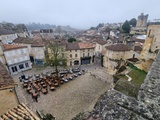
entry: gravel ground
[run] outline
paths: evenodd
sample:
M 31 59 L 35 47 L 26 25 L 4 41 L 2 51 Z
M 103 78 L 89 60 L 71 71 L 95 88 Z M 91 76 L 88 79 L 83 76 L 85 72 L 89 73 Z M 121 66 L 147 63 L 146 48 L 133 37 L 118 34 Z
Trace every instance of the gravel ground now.
M 41 94 L 39 98 L 38 97 L 38 102 L 34 102 L 31 96 L 31 95 L 28 94 L 25 89 L 22 88 L 21 84 L 20 82 L 17 88 L 17 93 L 19 97 L 20 102 L 22 102 L 26 104 L 35 112 L 37 111 L 35 110 L 41 110 L 45 113 L 50 113 L 56 117 L 56 120 L 70 120 L 78 114 L 78 113 L 86 111 L 92 111 L 94 106 L 101 94 L 102 94 L 109 89 L 110 89 L 110 82 L 105 82 L 96 78 L 89 73 L 85 73 L 85 75 L 82 75 L 77 78 L 76 79 L 65 84 L 64 84 L 55 91 L 48 91 L 50 92 L 46 95 Z M 14 79 L 19 81 L 18 79 L 18 75 L 12 77 L 14 78 Z M 29 73 L 33 73 L 34 69 L 33 69 L 30 71 L 28 71 L 28 75 Z

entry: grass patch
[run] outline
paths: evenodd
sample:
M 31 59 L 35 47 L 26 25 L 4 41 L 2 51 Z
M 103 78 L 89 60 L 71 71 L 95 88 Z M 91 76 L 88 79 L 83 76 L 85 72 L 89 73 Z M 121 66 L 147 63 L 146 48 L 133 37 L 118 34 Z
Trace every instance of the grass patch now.
M 138 92 L 141 85 L 144 81 L 145 78 L 147 74 L 145 71 L 139 69 L 133 65 L 132 64 L 128 66 L 132 69 L 128 74 L 132 79 L 130 82 L 123 79 L 124 80 L 119 80 L 115 86 L 115 89 L 129 96 L 131 96 L 137 98 Z

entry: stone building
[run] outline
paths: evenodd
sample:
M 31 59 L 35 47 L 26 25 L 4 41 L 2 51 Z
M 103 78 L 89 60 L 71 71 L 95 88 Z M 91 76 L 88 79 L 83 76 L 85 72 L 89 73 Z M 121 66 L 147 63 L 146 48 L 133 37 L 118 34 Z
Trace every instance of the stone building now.
M 144 15 L 144 13 L 140 13 L 142 14 L 138 16 L 137 21 L 136 27 L 147 27 L 148 14 Z
M 101 40 L 96 40 L 92 43 L 95 43 L 95 55 L 97 56 L 101 56 L 102 51 L 105 50 L 105 46 L 107 46 L 107 41 Z
M 115 74 L 120 66 L 124 64 L 126 60 L 130 58 L 135 57 L 135 54 L 132 53 L 131 49 L 128 45 L 122 44 L 113 44 L 115 45 L 106 46 L 106 51 L 104 53 L 103 62 L 103 66 L 107 68 L 110 74 Z
M 142 63 L 141 69 L 144 69 L 145 71 L 149 71 L 148 70 L 150 67 L 157 54 L 159 49 L 160 49 L 160 23 L 150 23 L 148 26 L 147 32 L 147 36 L 144 44 L 143 47 L 141 54 L 141 59 L 145 60 Z
M 3 50 L 6 66 L 7 66 L 10 73 L 11 74 L 13 75 L 23 71 L 26 70 L 30 69 L 32 68 L 29 56 L 29 54 L 27 46 L 13 45 L 7 44 L 3 44 Z
M 35 64 L 38 65 L 44 65 L 45 61 L 45 50 L 46 50 L 44 42 L 40 40 L 36 40 L 32 43 L 31 48 L 31 56 L 33 56 L 33 58 L 32 58 Z
M 148 14 L 146 15 L 145 16 L 142 12 L 141 15 L 138 16 L 137 21 L 136 27 L 132 28 L 131 29 L 130 34 L 140 34 L 145 35 L 146 34 L 147 22 L 148 18 Z
M 66 46 L 67 54 L 66 52 L 67 56 L 67 66 L 78 65 L 90 64 L 94 62 L 94 55 L 95 55 L 94 51 L 95 47 L 93 43 L 89 43 L 85 42 L 86 43 L 80 42 L 81 43 L 76 42 L 74 43 L 68 43 Z
M 2 42 L 6 44 L 11 43 L 12 43 L 12 41 L 18 37 L 16 33 L 15 32 L 10 30 L 0 29 L 0 40 L 2 40 Z

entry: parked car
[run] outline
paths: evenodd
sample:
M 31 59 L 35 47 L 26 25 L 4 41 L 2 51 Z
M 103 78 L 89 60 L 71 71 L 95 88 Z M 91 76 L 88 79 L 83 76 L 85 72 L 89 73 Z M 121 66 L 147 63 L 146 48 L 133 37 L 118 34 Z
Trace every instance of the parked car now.
M 60 73 L 61 74 L 67 74 L 68 72 L 68 70 L 64 69 L 65 70 L 61 70 Z
M 59 76 L 62 78 L 65 76 L 62 74 Z
M 78 71 L 78 75 L 81 75 L 83 73 L 79 72 Z
M 75 73 L 80 72 L 80 69 L 78 68 L 74 68 L 71 70 Z
M 63 78 L 61 79 L 65 82 L 67 82 L 69 81 L 65 78 Z
M 71 75 L 73 73 L 72 69 L 69 69 L 68 71 Z
M 71 76 L 70 75 L 69 80 L 73 80 L 73 77 Z
M 74 77 L 77 77 L 79 75 L 75 74 L 74 73 Z

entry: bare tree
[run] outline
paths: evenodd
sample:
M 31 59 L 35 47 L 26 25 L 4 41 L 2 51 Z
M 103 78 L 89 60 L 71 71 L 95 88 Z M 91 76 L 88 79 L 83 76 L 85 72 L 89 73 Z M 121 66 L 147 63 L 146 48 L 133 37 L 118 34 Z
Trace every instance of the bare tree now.
M 62 45 L 58 42 L 60 41 L 54 40 L 45 40 L 46 42 L 46 64 L 49 65 L 50 65 L 56 68 L 55 69 L 56 75 L 60 86 L 59 74 L 57 73 L 59 73 L 58 66 L 66 66 L 66 60 L 64 56 L 63 46 L 60 46 Z

